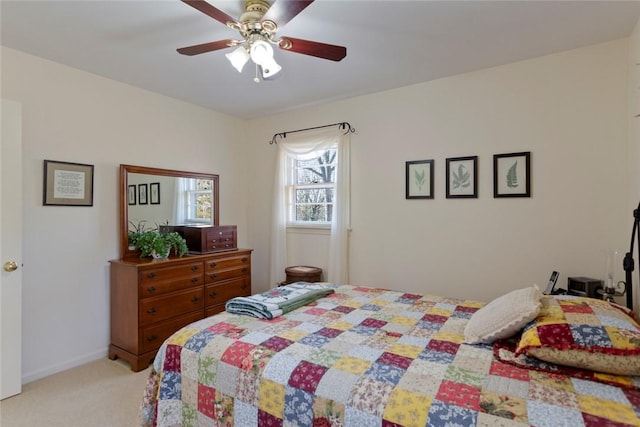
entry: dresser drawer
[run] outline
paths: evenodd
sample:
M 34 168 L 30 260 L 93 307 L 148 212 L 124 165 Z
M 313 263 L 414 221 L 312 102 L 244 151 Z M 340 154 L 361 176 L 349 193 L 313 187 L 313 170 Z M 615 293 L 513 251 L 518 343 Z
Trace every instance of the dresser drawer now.
M 170 280 L 140 284 L 140 291 L 139 295 L 141 299 L 162 295 L 171 292 L 196 286 L 202 285 L 204 282 L 202 273 L 198 273 L 187 277 Z
M 174 266 L 159 266 L 155 268 L 146 268 L 139 271 L 139 283 L 142 285 L 177 279 L 184 277 L 191 277 L 199 273 L 201 274 L 203 270 L 203 263 L 200 261 Z
M 205 275 L 205 284 L 226 280 L 234 278 L 246 276 L 250 275 L 250 269 L 247 265 L 247 267 L 242 267 L 223 270 L 217 271 L 207 272 Z
M 201 319 L 203 316 L 201 312 L 197 312 L 176 318 L 160 324 L 148 327 L 142 328 L 140 336 L 141 341 L 140 346 L 143 352 L 145 352 L 159 348 L 162 343 L 172 334 L 182 327 Z
M 250 256 L 245 254 L 246 255 L 241 255 L 226 257 L 213 258 L 205 261 L 205 273 L 208 273 L 242 266 L 246 267 L 250 267 Z
M 251 294 L 251 287 L 246 277 L 240 277 L 234 279 L 228 280 L 218 284 L 211 285 L 207 285 L 205 293 L 206 307 L 219 304 L 224 304 L 230 299 L 239 296 L 247 296 Z
M 199 287 L 193 289 L 167 294 L 163 296 L 144 299 L 140 303 L 140 324 L 144 325 L 163 320 L 179 315 L 188 313 L 197 310 L 202 311 L 204 307 L 203 292 L 203 288 Z

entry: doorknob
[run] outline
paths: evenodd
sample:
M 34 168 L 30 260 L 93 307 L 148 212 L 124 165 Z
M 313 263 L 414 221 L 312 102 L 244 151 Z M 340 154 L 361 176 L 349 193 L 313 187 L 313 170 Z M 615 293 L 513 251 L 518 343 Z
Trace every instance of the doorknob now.
M 5 271 L 10 272 L 17 270 L 18 266 L 16 262 L 12 261 L 8 261 L 4 263 L 4 269 Z

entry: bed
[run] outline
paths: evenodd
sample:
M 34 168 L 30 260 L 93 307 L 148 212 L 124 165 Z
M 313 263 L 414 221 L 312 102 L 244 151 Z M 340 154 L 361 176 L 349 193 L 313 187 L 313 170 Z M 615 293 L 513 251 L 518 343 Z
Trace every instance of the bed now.
M 224 312 L 189 325 L 168 338 L 158 352 L 150 374 L 141 411 L 141 426 L 447 426 L 640 426 L 640 377 L 624 372 L 606 373 L 551 363 L 520 352 L 523 341 L 530 349 L 547 340 L 557 344 L 562 328 L 557 325 L 550 329 L 549 314 L 565 311 L 565 317 L 590 324 L 582 330 L 590 347 L 587 355 L 605 339 L 594 319 L 602 319 L 605 334 L 633 315 L 620 307 L 612 308 L 623 313 L 620 321 L 606 307 L 555 296 L 542 316 L 540 306 L 525 319 L 520 314 L 527 310 L 515 309 L 519 321 L 479 319 L 479 312 L 495 316 L 497 306 L 510 306 L 508 301 L 492 301 L 488 306 L 481 302 L 347 285 L 329 285 L 335 292 L 271 320 Z M 606 349 L 607 364 L 626 367 L 640 357 L 640 334 L 633 330 L 637 324 L 622 326 L 626 341 L 622 349 Z M 493 321 L 500 334 L 486 333 L 476 343 L 467 344 L 472 319 L 480 331 Z M 611 339 L 618 344 L 620 334 Z M 511 301 L 522 301 L 521 295 Z

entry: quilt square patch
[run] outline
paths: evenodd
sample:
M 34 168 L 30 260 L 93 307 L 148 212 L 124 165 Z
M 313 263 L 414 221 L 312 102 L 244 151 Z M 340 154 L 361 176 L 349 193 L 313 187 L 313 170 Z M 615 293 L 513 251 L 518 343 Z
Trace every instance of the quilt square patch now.
M 479 411 L 480 390 L 476 387 L 461 383 L 453 382 L 454 381 L 444 380 L 441 384 L 438 392 L 436 398 L 443 402 L 452 403 L 460 407 L 471 409 L 475 411 Z
M 379 329 L 384 326 L 387 322 L 385 321 L 380 320 L 372 318 L 367 318 L 360 324 L 363 326 L 371 328 Z
M 493 361 L 489 373 L 491 375 L 495 375 L 518 380 L 523 381 L 529 381 L 529 374 L 531 371 L 526 369 L 520 368 L 510 365 Z
M 347 406 L 363 412 L 364 413 L 381 417 L 383 413 L 386 404 L 393 391 L 393 385 L 389 383 L 377 381 L 369 377 L 365 376 L 360 378 L 352 388 Z M 351 424 L 354 425 L 376 425 L 374 424 Z
M 397 366 L 379 362 L 374 362 L 365 373 L 365 377 L 371 378 L 379 382 L 384 383 L 395 385 L 399 382 L 403 375 L 406 370 Z
M 293 341 L 277 336 L 273 336 L 261 343 L 262 346 L 270 349 L 276 352 L 280 351 L 294 343 Z
M 435 339 L 433 339 L 427 344 L 427 348 L 436 351 L 450 354 L 455 355 L 460 345 L 457 343 Z
M 389 426 L 394 425 L 410 427 L 413 426 L 425 426 L 429 409 L 432 399 L 427 396 L 398 388 L 396 388 L 392 393 L 385 407 L 383 415 L 383 419 L 389 423 L 382 423 Z
M 265 412 L 265 418 L 262 418 L 259 413 L 258 425 L 281 425 L 284 410 L 285 390 L 285 386 L 275 383 L 274 382 L 263 378 L 260 382 L 258 401 L 258 405 L 260 412 Z M 270 415 L 271 417 L 266 416 L 266 414 Z M 270 424 L 275 422 L 277 424 Z
M 198 386 L 198 411 L 210 418 L 214 418 L 214 405 L 215 391 L 213 388 L 202 385 Z
M 248 357 L 250 351 L 256 347 L 254 344 L 238 341 L 232 344 L 222 355 L 221 360 L 227 364 L 241 368 L 244 360 Z
M 313 411 L 313 407 L 314 395 L 299 389 L 287 386 L 285 389 L 285 397 L 284 420 L 291 423 L 294 425 L 300 425 L 309 426 L 313 425 L 313 420 L 314 416 Z
M 328 369 L 327 367 L 315 364 L 305 361 L 301 361 L 292 372 L 287 385 L 312 393 L 315 392 L 319 382 Z
M 325 336 L 318 334 L 313 333 L 315 334 L 312 334 L 308 335 L 299 341 L 300 344 L 302 344 L 314 347 L 320 348 L 326 344 L 329 340 L 329 338 Z
M 177 400 L 181 399 L 181 376 L 178 372 L 169 371 L 162 374 L 160 385 L 160 399 L 167 400 Z
M 500 394 L 489 390 L 483 390 L 481 393 L 479 407 L 480 405 L 480 411 L 489 414 L 503 418 L 527 424 L 527 405 L 525 399 L 515 397 L 504 394 Z
M 472 426 L 477 424 L 477 420 L 478 412 L 467 408 L 462 407 L 436 399 L 432 403 L 429 409 L 429 426 L 443 426 L 447 425 L 460 426 Z
M 406 370 L 412 362 L 414 358 L 411 358 L 392 353 L 388 352 L 384 352 L 378 360 L 379 362 L 388 364 L 396 366 L 404 370 Z
M 592 346 L 612 348 L 613 345 L 605 328 L 600 326 L 584 325 L 571 325 L 570 328 L 574 342 L 579 345 L 587 347 Z
M 325 327 L 317 332 L 317 334 L 330 338 L 334 338 L 339 335 L 343 332 L 342 330 Z

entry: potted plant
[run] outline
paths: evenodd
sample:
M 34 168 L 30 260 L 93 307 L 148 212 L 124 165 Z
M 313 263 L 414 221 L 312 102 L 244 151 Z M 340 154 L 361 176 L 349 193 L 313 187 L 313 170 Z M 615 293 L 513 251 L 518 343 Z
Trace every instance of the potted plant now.
M 177 257 L 182 257 L 188 250 L 185 239 L 176 232 L 162 233 L 157 230 L 149 230 L 141 233 L 137 238 L 134 246 L 141 251 L 141 257 L 153 256 L 156 259 L 167 259 L 172 249 Z
M 135 249 L 138 238 L 146 231 L 146 227 L 145 222 L 147 221 L 141 220 L 136 223 L 129 221 L 130 226 L 128 232 L 128 245 L 129 249 Z

